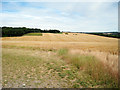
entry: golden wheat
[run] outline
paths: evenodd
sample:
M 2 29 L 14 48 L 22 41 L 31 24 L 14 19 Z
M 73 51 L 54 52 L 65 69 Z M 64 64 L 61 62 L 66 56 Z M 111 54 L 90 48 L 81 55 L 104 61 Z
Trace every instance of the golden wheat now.
M 26 46 L 42 48 L 47 49 L 56 49 L 65 48 L 72 49 L 89 50 L 96 51 L 96 50 L 104 52 L 108 52 L 114 54 L 118 54 L 118 39 L 105 37 L 93 35 L 85 34 L 81 34 L 73 35 L 73 33 L 69 33 L 69 35 L 62 34 L 58 34 L 44 33 L 43 36 L 30 36 L 14 37 L 6 37 L 2 38 L 2 42 L 3 46 L 7 45 L 8 46 L 12 45 L 21 46 Z

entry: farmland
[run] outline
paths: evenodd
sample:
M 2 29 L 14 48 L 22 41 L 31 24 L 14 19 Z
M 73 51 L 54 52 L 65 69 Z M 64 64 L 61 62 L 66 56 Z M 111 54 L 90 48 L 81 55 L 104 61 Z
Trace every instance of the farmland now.
M 70 33 L 66 34 L 64 33 L 60 34 L 50 33 L 42 33 L 41 35 L 37 34 L 37 36 L 32 34 L 18 37 L 3 37 L 2 40 L 2 66 L 3 74 L 2 72 L 3 78 L 3 87 L 33 87 L 42 88 L 61 88 L 59 87 L 68 88 L 82 88 L 86 87 L 93 88 L 91 87 L 97 88 L 102 87 L 117 87 L 118 83 L 118 78 L 117 80 L 118 72 L 118 39 L 87 34 L 75 33 Z

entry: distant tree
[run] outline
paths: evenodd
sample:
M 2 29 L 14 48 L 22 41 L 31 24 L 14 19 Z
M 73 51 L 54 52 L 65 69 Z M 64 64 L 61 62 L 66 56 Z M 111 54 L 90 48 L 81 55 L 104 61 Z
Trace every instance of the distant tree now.
M 43 33 L 60 33 L 60 31 L 58 30 L 43 30 L 35 28 L 31 28 L 21 27 L 7 27 L 3 26 L 5 27 L 1 27 L 2 31 L 2 37 L 8 37 L 17 36 L 21 36 L 27 33 L 34 33 L 38 32 Z

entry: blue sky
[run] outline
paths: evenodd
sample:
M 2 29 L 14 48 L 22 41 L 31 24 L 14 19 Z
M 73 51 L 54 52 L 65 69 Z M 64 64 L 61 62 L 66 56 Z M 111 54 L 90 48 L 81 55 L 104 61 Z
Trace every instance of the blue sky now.
M 61 31 L 83 32 L 100 32 L 113 31 L 117 31 L 118 29 L 118 3 L 116 2 L 2 2 L 2 12 L 1 11 L 2 15 L 2 26 L 24 27 L 36 28 L 47 29 L 58 29 Z

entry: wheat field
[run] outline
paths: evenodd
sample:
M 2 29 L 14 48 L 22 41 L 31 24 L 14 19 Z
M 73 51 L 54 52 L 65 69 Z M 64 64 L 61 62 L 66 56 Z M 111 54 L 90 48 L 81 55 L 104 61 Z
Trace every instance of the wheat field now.
M 44 33 L 43 36 L 30 36 L 14 37 L 6 37 L 2 38 L 2 41 L 3 47 L 6 46 L 20 46 L 35 47 L 47 49 L 58 49 L 62 48 L 75 49 L 86 50 L 90 50 L 106 52 L 114 54 L 118 54 L 118 39 L 114 38 L 111 38 L 99 36 L 86 34 L 81 34 L 77 33 L 77 35 L 72 34 L 74 33 L 69 33 L 69 35 L 62 34 L 58 34 Z
M 43 33 L 42 36 L 31 36 L 11 37 L 3 37 L 2 39 L 3 63 L 3 86 L 6 87 L 51 87 L 49 88 L 58 87 L 56 88 L 63 87 L 75 88 L 90 87 L 115 87 L 111 85 L 113 84 L 98 83 L 94 82 L 95 83 L 89 82 L 94 79 L 88 79 L 89 76 L 86 78 L 83 76 L 88 76 L 85 74 L 80 74 L 85 70 L 81 71 L 76 71 L 76 70 L 73 64 L 73 67 L 67 63 L 72 62 L 74 63 L 74 59 L 79 60 L 77 59 L 85 58 L 83 57 L 78 57 L 75 55 L 82 55 L 93 56 L 102 63 L 103 66 L 108 69 L 108 72 L 112 73 L 113 77 L 117 78 L 118 74 L 118 39 L 114 38 L 105 37 L 87 34 L 75 33 L 68 33 L 68 35 L 64 34 L 66 33 L 59 34 L 47 33 Z M 68 50 L 69 54 L 59 55 L 58 56 L 57 52 L 62 49 L 64 49 Z M 19 74 L 24 73 L 25 73 L 26 77 L 28 81 L 23 80 L 25 78 L 17 75 L 19 69 L 22 72 Z M 32 70 L 31 72 L 27 72 L 28 69 L 27 70 L 24 66 L 20 66 L 19 67 L 19 63 L 24 63 L 25 67 L 29 68 L 29 66 Z M 84 79 L 79 77 L 79 76 L 82 76 L 88 81 L 85 81 L 84 84 L 80 81 L 82 80 L 84 81 Z M 30 75 L 37 78 L 35 80 L 31 78 L 31 79 L 28 79 L 29 75 Z M 34 82 L 32 81 L 39 81 L 34 86 Z M 22 71 L 23 67 L 26 70 L 23 73 Z M 14 62 L 17 66 L 10 64 Z M 92 58 L 94 57 L 84 57 L 87 58 L 85 59 Z M 28 82 L 30 83 L 25 83 L 24 84 L 20 84 L 24 82 Z M 40 65 L 38 64 L 40 63 L 44 63 L 45 64 Z M 18 77 L 19 78 L 16 82 L 15 79 Z M 25 63 L 21 62 L 22 58 Z M 19 60 L 18 64 L 15 60 Z M 99 79 L 97 75 L 95 74 L 97 79 Z M 12 68 L 14 73 L 11 73 Z M 45 83 L 42 84 L 40 80 Z M 35 59 L 38 63 L 34 62 Z M 11 72 L 10 75 L 7 71 Z M 61 81 L 58 80 L 62 77 Z M 16 67 L 16 70 L 14 70 L 14 67 Z M 39 72 L 43 72 L 40 75 Z M 22 78 L 23 81 L 19 81 Z M 55 80 L 52 81 L 53 77 Z M 31 65 L 26 65 L 28 63 Z M 61 52 L 64 53 L 64 50 Z M 69 56 L 70 57 L 72 58 L 70 60 Z M 31 61 L 28 60 L 33 60 L 33 62 Z M 65 67 L 65 70 L 62 68 Z M 11 81 L 10 77 L 11 78 L 13 79 Z M 34 63 L 34 65 L 30 64 Z M 38 70 L 38 72 L 35 71 Z M 47 70 L 46 71 L 46 72 L 43 71 Z M 28 80 L 34 80 L 30 81 Z M 38 60 L 40 59 L 41 61 Z M 76 72 L 74 73 L 75 70 Z

